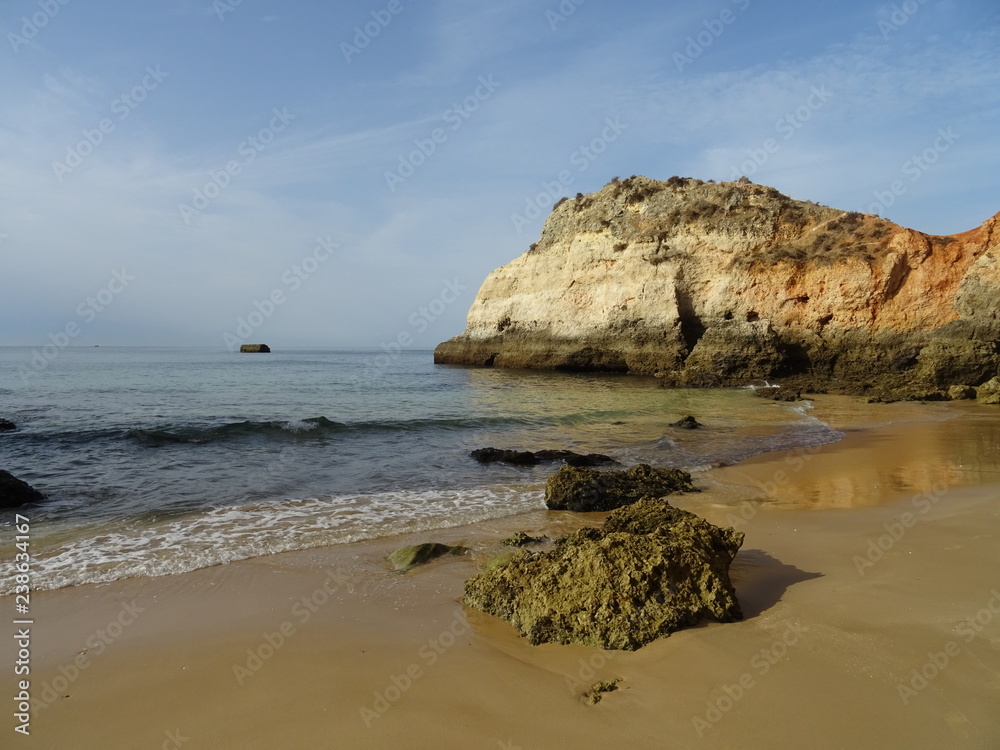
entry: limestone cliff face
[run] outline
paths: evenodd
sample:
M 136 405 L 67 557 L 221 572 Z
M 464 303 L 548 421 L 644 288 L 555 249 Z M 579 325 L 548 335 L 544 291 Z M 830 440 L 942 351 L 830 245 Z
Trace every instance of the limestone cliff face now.
M 671 384 L 732 385 L 770 377 L 804 376 L 817 383 L 862 387 L 874 379 L 885 386 L 979 384 L 1000 371 L 1000 213 L 973 231 L 946 237 L 926 235 L 879 218 L 792 200 L 768 187 L 739 183 L 709 183 L 677 177 L 665 182 L 635 177 L 607 184 L 600 192 L 561 201 L 547 220 L 540 239 L 529 251 L 487 277 L 470 309 L 465 333 L 437 346 L 435 362 L 517 367 L 595 370 L 658 374 Z

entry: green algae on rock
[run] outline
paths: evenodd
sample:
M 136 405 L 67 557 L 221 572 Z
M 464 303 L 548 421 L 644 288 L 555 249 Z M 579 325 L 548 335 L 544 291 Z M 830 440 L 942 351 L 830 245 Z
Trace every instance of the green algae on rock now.
M 612 512 L 602 527 L 584 529 L 557 540 L 555 549 L 549 552 L 515 551 L 504 564 L 493 567 L 466 581 L 464 602 L 469 606 L 505 620 L 536 645 L 544 642 L 575 643 L 607 649 L 633 650 L 684 627 L 694 625 L 707 616 L 723 623 L 742 619 L 742 612 L 727 571 L 744 539 L 742 532 L 720 528 L 689 512 L 672 507 L 666 500 L 647 497 Z
M 640 464 L 626 471 L 615 470 L 605 471 L 565 466 L 546 481 L 545 501 L 548 508 L 554 510 L 569 510 L 578 512 L 607 511 L 632 503 L 644 496 L 659 497 L 675 493 L 699 491 L 691 483 L 691 474 L 677 469 L 657 469 L 645 464 Z
M 414 545 L 401 548 L 389 555 L 389 560 L 397 571 L 405 572 L 411 568 L 425 563 L 431 560 L 448 554 L 457 555 L 463 555 L 469 550 L 461 546 L 451 546 L 439 543 L 423 543 L 418 545 Z

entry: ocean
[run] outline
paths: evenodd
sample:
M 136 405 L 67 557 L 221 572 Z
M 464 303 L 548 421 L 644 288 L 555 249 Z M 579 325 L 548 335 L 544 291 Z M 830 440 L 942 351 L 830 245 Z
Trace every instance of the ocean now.
M 763 452 L 833 442 L 842 435 L 811 416 L 809 402 L 777 403 L 755 397 L 752 389 L 681 390 L 659 388 L 652 378 L 434 366 L 430 351 L 404 351 L 390 357 L 376 350 L 303 350 L 244 355 L 215 349 L 66 348 L 44 366 L 32 367 L 33 349 L 0 347 L 0 416 L 15 422 L 19 430 L 0 434 L 0 466 L 48 495 L 46 501 L 20 511 L 31 519 L 32 588 L 49 589 L 141 576 L 158 576 L 287 551 L 460 525 L 543 508 L 544 481 L 558 466 L 478 465 L 468 452 L 486 446 L 527 450 L 553 448 L 609 454 L 625 466 L 642 463 L 700 472 Z M 14 591 L 14 512 L 0 516 L 0 596 Z M 691 431 L 668 428 L 667 424 L 692 414 L 708 428 Z

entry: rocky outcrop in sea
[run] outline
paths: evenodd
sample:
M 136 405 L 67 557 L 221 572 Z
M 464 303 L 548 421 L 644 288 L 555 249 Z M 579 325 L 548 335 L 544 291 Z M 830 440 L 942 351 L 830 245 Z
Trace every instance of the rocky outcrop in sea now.
M 436 347 L 437 363 L 602 371 L 656 375 L 668 386 L 732 386 L 773 378 L 798 387 L 887 394 L 948 393 L 952 386 L 977 386 L 1000 374 L 1000 213 L 967 233 L 938 237 L 900 226 L 874 215 L 849 212 L 790 198 L 769 187 L 743 182 L 716 183 L 677 177 L 664 181 L 635 177 L 613 181 L 596 193 L 560 200 L 545 223 L 541 237 L 525 254 L 487 276 L 469 312 L 466 331 Z

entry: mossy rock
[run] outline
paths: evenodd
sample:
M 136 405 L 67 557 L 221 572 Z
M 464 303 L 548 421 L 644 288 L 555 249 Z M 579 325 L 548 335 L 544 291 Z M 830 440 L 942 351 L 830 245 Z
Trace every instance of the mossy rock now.
M 586 695 L 589 705 L 595 705 L 600 703 L 605 693 L 617 691 L 620 679 L 614 679 L 599 682 L 594 684 Z
M 547 537 L 532 537 L 524 532 L 518 531 L 511 536 L 502 540 L 500 544 L 504 546 L 522 547 L 531 544 L 537 544 L 541 543 L 547 539 Z
M 413 567 L 424 564 L 434 559 L 448 554 L 457 555 L 463 555 L 469 552 L 467 548 L 460 546 L 451 546 L 439 543 L 424 543 L 400 548 L 389 555 L 389 560 L 397 571 L 406 571 Z
M 983 404 L 1000 404 L 1000 377 L 995 377 L 977 388 L 977 400 Z
M 684 627 L 695 625 L 707 616 L 721 622 L 742 619 L 742 612 L 727 571 L 745 536 L 740 531 L 720 528 L 689 512 L 672 507 L 666 500 L 647 497 L 611 513 L 602 527 L 584 529 L 559 539 L 551 552 L 515 551 L 505 564 L 493 566 L 466 582 L 464 602 L 469 606 L 504 619 L 534 644 L 549 642 L 576 643 L 606 649 L 633 650 Z
M 484 567 L 484 572 L 507 564 L 516 558 L 520 551 L 521 550 L 509 550 L 496 555 L 487 562 Z
M 977 398 L 977 393 L 976 389 L 970 386 L 962 385 L 953 385 L 948 390 L 948 395 L 951 400 L 969 400 Z
M 565 466 L 547 480 L 545 498 L 547 507 L 554 510 L 568 510 L 580 512 L 607 511 L 632 503 L 644 496 L 660 497 L 679 492 L 695 492 L 699 491 L 691 484 L 691 477 L 689 473 L 676 469 L 656 469 L 642 463 L 626 471 L 613 470 L 607 471 Z

